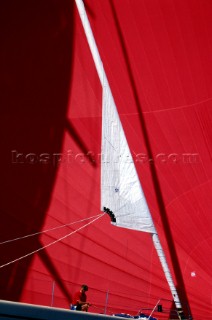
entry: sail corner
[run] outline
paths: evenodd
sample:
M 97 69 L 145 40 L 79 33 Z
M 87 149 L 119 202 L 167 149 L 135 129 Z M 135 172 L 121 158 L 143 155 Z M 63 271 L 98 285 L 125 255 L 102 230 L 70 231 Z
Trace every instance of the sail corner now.
M 116 218 L 114 212 L 113 214 L 113 210 L 112 212 L 109 208 L 103 207 L 103 211 L 108 214 L 110 218 L 112 223 L 116 223 Z

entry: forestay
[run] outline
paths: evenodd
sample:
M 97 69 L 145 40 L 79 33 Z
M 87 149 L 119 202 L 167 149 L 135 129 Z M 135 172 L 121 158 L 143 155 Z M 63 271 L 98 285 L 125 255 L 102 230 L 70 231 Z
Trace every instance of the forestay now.
M 94 61 L 99 78 L 102 85 L 103 98 L 102 123 L 102 146 L 101 169 L 101 209 L 108 212 L 112 219 L 112 223 L 118 226 L 151 233 L 154 245 L 157 252 L 165 275 L 171 291 L 178 313 L 179 320 L 181 319 L 182 309 L 180 301 L 162 248 L 148 208 L 130 151 L 117 111 L 113 97 L 107 79 L 98 50 L 86 13 L 82 0 L 75 0 L 86 36 Z

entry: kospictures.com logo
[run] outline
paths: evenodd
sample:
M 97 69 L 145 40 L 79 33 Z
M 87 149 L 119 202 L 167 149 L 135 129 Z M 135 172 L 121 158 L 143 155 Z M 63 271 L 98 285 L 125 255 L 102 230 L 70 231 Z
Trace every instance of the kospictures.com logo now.
M 81 164 L 91 163 L 95 164 L 106 163 L 104 164 L 119 163 L 129 163 L 133 162 L 137 164 L 147 164 L 153 162 L 159 164 L 196 164 L 200 162 L 200 157 L 198 153 L 165 153 L 161 152 L 150 157 L 147 153 L 133 153 L 132 156 L 128 154 L 105 155 L 100 153 L 95 153 L 89 150 L 87 153 L 75 152 L 72 150 L 67 150 L 66 152 L 58 153 L 50 153 L 44 152 L 40 153 L 30 152 L 28 153 L 20 152 L 16 150 L 11 150 L 11 160 L 13 164 L 27 164 L 31 165 L 36 164 L 45 164 L 60 165 L 64 164 L 69 165 L 73 164 L 73 162 L 77 162 Z

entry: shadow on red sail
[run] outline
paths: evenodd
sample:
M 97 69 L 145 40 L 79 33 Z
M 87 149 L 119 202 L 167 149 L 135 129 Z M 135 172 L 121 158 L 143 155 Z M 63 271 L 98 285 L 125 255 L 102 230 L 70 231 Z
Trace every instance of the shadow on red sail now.
M 1 26 L 0 38 L 1 42 L 0 61 L 1 75 L 0 79 L 1 91 L 0 97 L 1 111 L 0 123 L 1 145 L 1 156 L 0 160 L 1 170 L 1 209 L 0 242 L 40 231 L 43 224 L 50 200 L 58 167 L 54 154 L 60 153 L 64 131 L 71 76 L 72 47 L 73 39 L 73 1 L 63 0 L 30 1 L 26 0 L 17 1 L 9 0 L 1 4 Z M 8 243 L 1 246 L 0 266 L 17 259 L 17 261 L 0 269 L 0 299 L 6 299 L 18 301 L 21 297 L 22 292 L 33 255 L 19 261 L 19 258 L 39 248 L 38 238 L 32 237 L 25 240 Z M 59 275 L 52 265 L 47 264 L 53 277 L 57 279 Z M 48 257 L 44 258 L 44 252 L 41 259 L 48 262 Z M 69 293 L 63 288 L 66 297 Z
M 84 155 L 86 155 L 87 158 L 89 162 L 93 167 L 97 167 L 96 159 L 95 158 L 89 150 L 89 149 L 86 145 L 82 138 L 80 136 L 76 129 L 71 122 L 71 120 L 67 119 L 66 122 L 65 127 L 70 136 L 74 139 L 77 144 Z

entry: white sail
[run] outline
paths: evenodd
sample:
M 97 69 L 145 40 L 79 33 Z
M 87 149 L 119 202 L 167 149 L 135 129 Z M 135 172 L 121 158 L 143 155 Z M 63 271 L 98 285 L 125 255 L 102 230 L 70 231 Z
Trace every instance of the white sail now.
M 101 210 L 105 207 L 109 209 L 113 212 L 114 216 L 112 223 L 118 226 L 152 233 L 156 232 L 146 200 L 140 184 L 130 150 L 119 118 L 112 94 L 106 78 L 103 78 L 103 102 L 102 125 L 102 150 L 101 173 Z
M 119 117 L 107 79 L 93 34 L 86 13 L 84 5 L 82 0 L 75 0 L 90 49 L 92 54 L 98 75 L 102 85 L 103 95 L 102 136 L 101 181 L 101 209 L 109 213 L 113 224 L 119 226 L 142 231 L 150 232 L 152 235 L 153 242 L 159 258 L 177 309 L 179 319 L 181 319 L 182 309 L 181 303 L 170 272 L 158 235 L 153 223 L 137 174 L 129 148 Z

